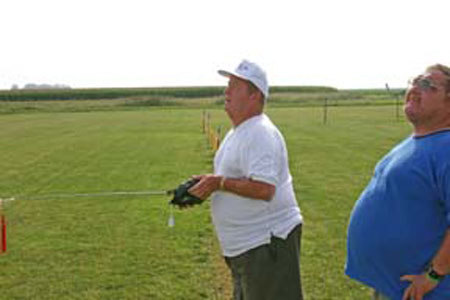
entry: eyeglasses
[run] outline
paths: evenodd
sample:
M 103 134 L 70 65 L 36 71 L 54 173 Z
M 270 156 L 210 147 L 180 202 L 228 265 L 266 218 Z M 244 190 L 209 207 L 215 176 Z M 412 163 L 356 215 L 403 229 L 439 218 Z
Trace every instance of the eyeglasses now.
M 438 90 L 438 86 L 437 84 L 433 82 L 433 80 L 429 78 L 425 78 L 421 76 L 418 76 L 408 81 L 408 88 L 417 87 L 421 90 L 425 92 L 432 91 L 436 91 Z

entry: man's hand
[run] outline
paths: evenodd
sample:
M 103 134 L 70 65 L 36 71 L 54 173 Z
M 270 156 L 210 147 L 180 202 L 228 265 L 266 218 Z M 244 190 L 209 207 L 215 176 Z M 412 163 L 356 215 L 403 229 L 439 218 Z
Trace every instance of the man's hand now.
M 169 203 L 173 205 L 177 205 L 179 208 L 183 208 L 190 207 L 197 204 L 202 204 L 203 200 L 188 193 L 188 189 L 189 189 L 199 182 L 199 180 L 194 178 L 190 178 L 192 179 L 187 180 L 180 184 L 177 188 L 172 191 L 169 193 L 173 194 L 173 198 Z
M 218 190 L 220 186 L 221 176 L 217 176 L 212 174 L 208 174 L 204 175 L 196 175 L 192 177 L 199 180 L 200 178 L 200 182 L 199 182 L 194 186 L 187 191 L 192 195 L 197 197 L 203 200 L 207 199 L 214 191 Z
M 432 290 L 438 285 L 427 278 L 427 275 L 424 273 L 419 275 L 405 275 L 400 278 L 403 281 L 410 281 L 411 283 L 405 291 L 402 300 L 422 300 L 425 294 L 426 294 Z

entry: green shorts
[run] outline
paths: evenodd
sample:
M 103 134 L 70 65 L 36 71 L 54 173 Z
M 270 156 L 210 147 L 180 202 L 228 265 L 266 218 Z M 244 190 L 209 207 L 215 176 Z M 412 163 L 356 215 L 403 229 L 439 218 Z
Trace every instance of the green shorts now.
M 272 237 L 270 244 L 260 246 L 235 257 L 225 257 L 225 260 L 231 272 L 233 280 L 233 300 L 268 300 L 272 299 L 295 300 L 303 300 L 300 273 L 301 224 L 293 229 L 285 240 L 277 237 Z

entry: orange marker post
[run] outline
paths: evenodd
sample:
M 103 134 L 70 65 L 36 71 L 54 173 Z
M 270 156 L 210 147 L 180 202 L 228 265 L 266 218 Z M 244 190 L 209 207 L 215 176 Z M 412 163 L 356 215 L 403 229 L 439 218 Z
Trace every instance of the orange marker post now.
M 0 198 L 0 239 L 1 237 L 0 244 L 0 253 L 2 253 L 6 252 L 7 247 L 6 230 L 6 222 L 5 217 L 3 213 L 3 199 Z
M 1 253 L 2 253 L 6 252 L 7 248 L 6 223 L 5 217 L 2 213 L 1 218 Z

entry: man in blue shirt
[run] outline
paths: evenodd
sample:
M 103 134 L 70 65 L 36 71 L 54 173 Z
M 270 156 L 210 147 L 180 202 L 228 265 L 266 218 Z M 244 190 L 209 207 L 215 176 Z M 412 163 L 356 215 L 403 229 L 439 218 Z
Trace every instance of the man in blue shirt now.
M 450 68 L 437 64 L 427 68 L 425 72 L 411 81 L 406 93 L 404 110 L 407 117 L 413 126 L 413 134 L 391 150 L 377 165 L 372 179 L 354 206 L 348 228 L 346 275 L 372 287 L 375 291 L 374 299 L 413 300 L 439 300 L 450 299 L 450 252 Z

